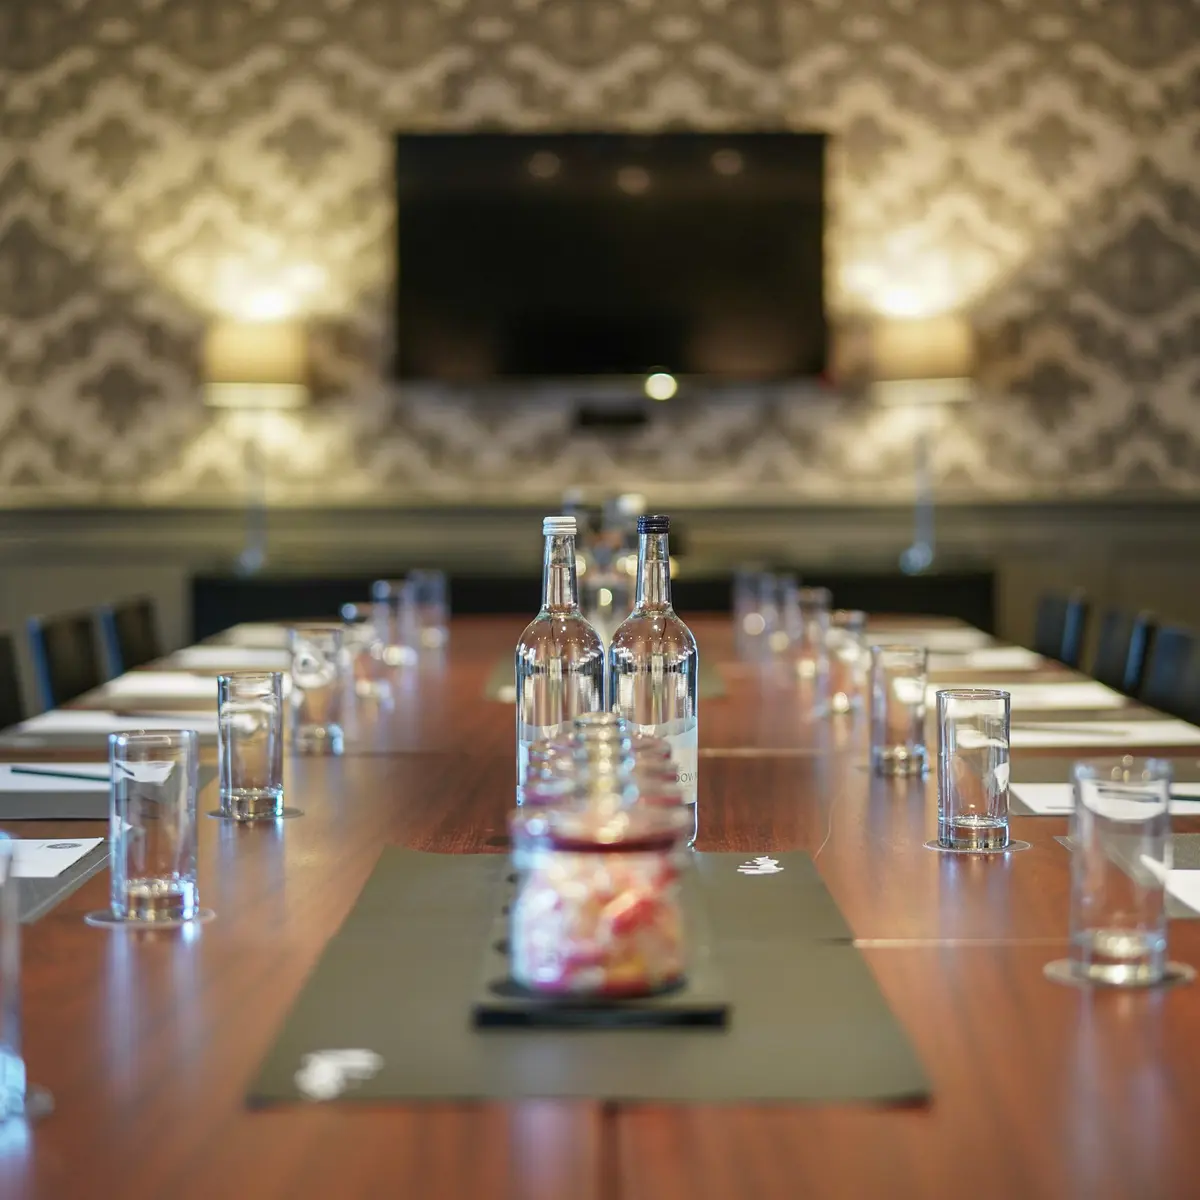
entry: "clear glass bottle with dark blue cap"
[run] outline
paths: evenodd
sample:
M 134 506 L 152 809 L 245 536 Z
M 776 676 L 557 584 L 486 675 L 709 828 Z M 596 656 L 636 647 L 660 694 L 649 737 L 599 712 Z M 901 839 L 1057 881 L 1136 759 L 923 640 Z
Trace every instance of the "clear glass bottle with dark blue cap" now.
M 698 649 L 694 635 L 672 609 L 669 544 L 669 516 L 649 515 L 638 517 L 639 552 L 634 612 L 615 630 L 609 652 L 610 706 L 638 730 L 665 739 L 671 746 L 679 780 L 691 805 L 696 801 L 698 750 Z

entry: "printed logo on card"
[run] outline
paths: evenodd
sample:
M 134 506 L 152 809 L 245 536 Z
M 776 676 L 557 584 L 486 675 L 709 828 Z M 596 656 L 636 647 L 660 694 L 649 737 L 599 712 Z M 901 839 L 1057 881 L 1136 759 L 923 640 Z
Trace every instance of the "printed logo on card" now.
M 765 875 L 783 872 L 784 869 L 775 858 L 767 856 L 761 856 L 742 864 L 737 868 L 738 872 L 747 875 Z
M 297 1089 L 309 1099 L 319 1101 L 333 1099 L 341 1095 L 352 1084 L 373 1078 L 383 1066 L 383 1058 L 372 1051 L 363 1049 L 341 1049 L 320 1051 L 305 1055 L 293 1078 Z

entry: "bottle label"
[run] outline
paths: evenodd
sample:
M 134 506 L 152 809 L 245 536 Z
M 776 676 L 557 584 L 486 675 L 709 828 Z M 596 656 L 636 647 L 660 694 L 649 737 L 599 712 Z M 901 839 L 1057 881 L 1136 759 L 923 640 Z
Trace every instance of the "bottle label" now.
M 690 726 L 682 731 L 668 732 L 670 728 L 677 728 L 679 722 L 672 722 L 671 726 L 649 725 L 638 726 L 643 732 L 664 738 L 670 745 L 676 768 L 676 781 L 685 792 L 686 803 L 695 804 L 697 799 L 698 753 L 698 721 L 693 717 Z

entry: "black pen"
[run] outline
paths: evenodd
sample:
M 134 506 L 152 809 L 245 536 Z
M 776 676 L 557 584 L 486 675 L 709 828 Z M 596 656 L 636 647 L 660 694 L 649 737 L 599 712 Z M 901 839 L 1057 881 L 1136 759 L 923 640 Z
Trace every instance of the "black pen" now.
M 10 766 L 10 773 L 29 775 L 104 783 L 110 782 L 110 776 L 106 774 L 104 776 L 78 773 L 61 770 L 16 766 Z

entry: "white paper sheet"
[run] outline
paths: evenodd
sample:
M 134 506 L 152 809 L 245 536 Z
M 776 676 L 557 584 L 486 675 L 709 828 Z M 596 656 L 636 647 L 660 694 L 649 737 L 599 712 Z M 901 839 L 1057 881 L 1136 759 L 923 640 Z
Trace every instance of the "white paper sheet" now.
M 1099 710 L 1120 708 L 1126 705 L 1126 698 L 1102 684 L 1092 681 L 1053 683 L 1024 683 L 1006 684 L 983 681 L 977 683 L 933 684 L 928 687 L 927 704 L 932 708 L 936 703 L 936 691 L 949 688 L 977 688 L 1000 689 L 1010 693 L 1012 711 Z
M 20 878 L 52 878 L 59 875 L 102 843 L 102 838 L 60 838 L 56 839 L 14 839 L 15 875 Z
M 26 793 L 33 792 L 108 792 L 110 784 L 110 772 L 107 763 L 75 763 L 44 762 L 40 763 L 0 764 L 0 792 Z M 59 772 L 94 776 L 94 779 L 84 780 L 46 774 L 27 774 L 16 771 L 13 767 L 28 767 L 31 771 Z
M 1167 874 L 1166 888 L 1169 893 L 1195 911 L 1200 912 L 1200 870 L 1172 870 Z
M 230 645 L 248 648 L 267 649 L 271 648 L 286 649 L 288 645 L 289 627 L 281 624 L 267 623 L 243 623 L 231 628 L 224 636 Z
M 189 647 L 172 656 L 171 662 L 173 666 L 185 669 L 219 670 L 224 668 L 258 670 L 286 670 L 290 668 L 291 656 L 287 650 L 252 648 L 237 646 L 204 645 Z
M 217 699 L 217 680 L 215 676 L 200 676 L 184 672 L 166 671 L 138 671 L 123 675 L 107 684 L 104 690 L 110 695 L 131 695 L 141 697 L 160 697 L 198 699 Z
M 998 647 L 986 647 L 958 654 L 941 652 L 930 654 L 930 669 L 935 671 L 964 670 L 993 671 L 1025 671 L 1037 669 L 1045 661 L 1037 653 L 1024 647 L 1002 646 Z
M 217 731 L 216 713 L 161 713 L 154 716 L 123 715 L 105 711 L 57 709 L 41 714 L 24 722 L 17 727 L 18 731 L 31 734 L 52 733 L 104 733 L 126 730 L 155 730 L 194 729 L 202 735 L 215 735 Z
M 868 627 L 868 639 L 872 644 L 887 645 L 893 644 L 923 646 L 931 652 L 963 653 L 990 646 L 992 638 L 978 629 L 952 629 L 914 626 L 900 629 L 890 628 L 881 630 Z
M 1179 720 L 1164 719 L 1140 721 L 1090 721 L 1085 724 L 1074 722 L 1039 722 L 1037 726 L 1011 729 L 1010 746 L 1014 748 L 1105 747 L 1122 750 L 1139 746 L 1188 746 L 1200 744 L 1200 728 Z
M 1034 812 L 1040 815 L 1068 815 L 1073 809 L 1073 786 L 1069 783 L 1010 784 L 1010 792 Z M 1200 784 L 1172 784 L 1171 813 L 1175 815 L 1200 815 Z

